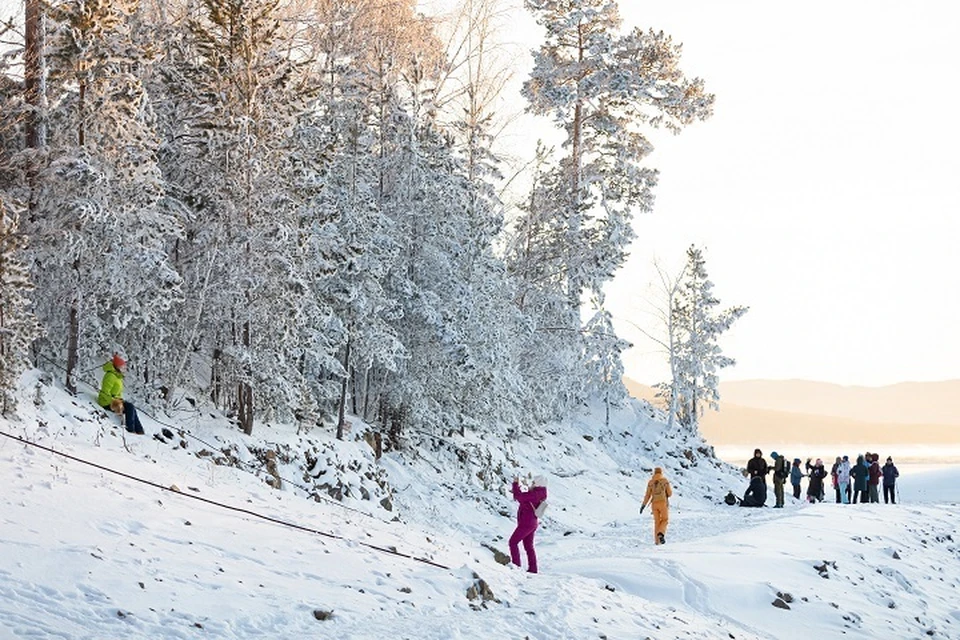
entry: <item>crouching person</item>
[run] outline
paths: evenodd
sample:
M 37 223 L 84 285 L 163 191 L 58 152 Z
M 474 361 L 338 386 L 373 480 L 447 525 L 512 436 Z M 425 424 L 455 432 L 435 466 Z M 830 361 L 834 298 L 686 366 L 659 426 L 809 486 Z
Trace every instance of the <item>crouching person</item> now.
M 127 362 L 118 354 L 114 353 L 112 359 L 103 365 L 104 374 L 97 400 L 98 404 L 105 409 L 123 415 L 126 431 L 143 435 L 144 431 L 135 408 L 133 404 L 123 399 L 123 380 Z
M 765 479 L 761 476 L 754 476 L 750 481 L 750 483 L 740 503 L 740 507 L 761 507 L 765 506 L 766 496 L 767 491 Z

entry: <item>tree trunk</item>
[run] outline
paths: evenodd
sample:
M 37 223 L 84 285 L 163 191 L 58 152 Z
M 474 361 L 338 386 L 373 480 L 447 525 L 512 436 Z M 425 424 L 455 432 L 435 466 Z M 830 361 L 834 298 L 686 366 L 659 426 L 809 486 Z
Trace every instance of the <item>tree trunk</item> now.
M 215 406 L 220 407 L 220 401 L 222 389 L 221 380 L 220 363 L 222 352 L 219 348 L 214 348 L 212 358 L 210 383 L 211 393 L 211 400 Z
M 249 381 L 252 374 L 247 364 L 245 371 L 246 380 L 239 383 L 238 388 L 238 415 L 240 426 L 244 433 L 248 435 L 252 434 L 253 422 L 253 394 L 252 387 Z M 242 339 L 243 346 L 248 349 L 250 348 L 250 327 L 249 320 L 243 324 Z
M 240 382 L 238 385 L 238 416 L 239 424 L 243 432 L 248 435 L 252 435 L 253 419 L 253 397 L 252 388 L 250 384 L 246 382 Z
M 73 395 L 77 394 L 76 375 L 76 371 L 78 363 L 79 321 L 79 316 L 77 300 L 75 298 L 68 311 L 68 338 L 67 353 L 66 376 L 65 386 L 69 393 Z
M 351 385 L 352 387 L 351 399 L 352 415 L 360 415 L 358 410 L 359 382 L 357 371 L 355 366 L 351 365 L 350 374 Z
M 24 80 L 25 98 L 29 108 L 25 130 L 25 146 L 29 149 L 40 149 L 45 143 L 45 136 L 43 114 L 45 103 L 45 86 L 43 68 L 44 33 L 41 0 L 25 0 L 25 31 Z M 35 156 L 31 156 L 27 163 L 26 176 L 29 189 L 28 214 L 32 220 L 35 214 L 39 189 L 37 182 L 37 161 Z
M 363 413 L 362 413 L 364 421 L 369 421 L 370 397 L 371 399 L 370 387 L 371 371 L 372 367 L 368 366 L 365 370 L 364 377 L 363 393 L 364 397 L 363 402 Z
M 345 423 L 345 409 L 348 379 L 348 375 L 345 375 L 342 381 L 340 398 L 338 405 L 338 420 L 336 434 L 337 440 L 342 440 Z M 345 349 L 343 364 L 346 373 L 349 369 L 349 364 L 351 344 L 351 339 L 348 338 Z

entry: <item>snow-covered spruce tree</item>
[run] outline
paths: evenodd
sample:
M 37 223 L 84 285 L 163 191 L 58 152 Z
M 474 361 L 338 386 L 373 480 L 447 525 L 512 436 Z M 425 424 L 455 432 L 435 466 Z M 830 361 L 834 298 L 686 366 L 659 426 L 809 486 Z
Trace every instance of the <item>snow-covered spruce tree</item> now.
M 35 288 L 35 308 L 47 332 L 43 350 L 52 358 L 66 356 L 67 387 L 76 391 L 78 363 L 97 363 L 119 345 L 127 353 L 138 373 L 162 355 L 165 344 L 145 330 L 160 322 L 179 298 L 180 278 L 167 261 L 166 244 L 181 231 L 162 201 L 165 189 L 156 159 L 158 145 L 153 118 L 140 77 L 150 60 L 146 53 L 134 45 L 130 36 L 136 1 L 71 0 L 48 5 L 49 37 L 49 110 L 46 163 L 37 175 L 42 187 L 23 229 L 31 238 L 29 256 Z
M 609 426 L 611 407 L 621 406 L 626 399 L 628 394 L 623 382 L 624 370 L 622 359 L 622 353 L 631 347 L 630 343 L 618 337 L 613 326 L 612 315 L 603 306 L 602 297 L 595 301 L 596 313 L 584 326 L 584 361 L 586 365 L 585 377 L 587 382 L 585 389 L 588 398 L 597 398 L 605 404 L 605 425 Z
M 565 226 L 555 213 L 559 205 L 555 200 L 560 174 L 549 166 L 550 151 L 538 144 L 531 186 L 527 200 L 519 204 L 521 214 L 512 222 L 505 255 L 509 272 L 516 288 L 514 303 L 522 319 L 516 330 L 513 358 L 524 381 L 525 404 L 535 424 L 561 418 L 584 396 L 583 349 L 579 310 L 570 306 L 565 284 L 564 248 Z
M 525 5 L 546 30 L 545 41 L 535 53 L 535 66 L 523 89 L 532 113 L 550 117 L 564 133 L 563 152 L 556 165 L 547 169 L 538 189 L 550 189 L 550 194 L 541 194 L 540 227 L 552 231 L 541 238 L 551 246 L 543 251 L 556 265 L 551 277 L 559 278 L 570 312 L 563 320 L 572 339 L 579 335 L 581 302 L 584 292 L 599 292 L 625 260 L 627 248 L 634 236 L 630 221 L 635 211 L 651 211 L 657 172 L 643 165 L 653 146 L 642 129 L 664 128 L 675 133 L 694 121 L 707 118 L 712 112 L 713 96 L 705 92 L 702 80 L 686 78 L 679 68 L 681 47 L 664 34 L 637 30 L 619 36 L 621 23 L 616 3 L 609 0 L 525 0 Z M 556 221 L 542 219 L 549 213 Z
M 9 60 L 0 56 L 0 113 L 5 114 L 0 120 L 0 193 L 6 196 L 9 201 L 21 200 L 26 201 L 29 196 L 29 191 L 26 187 L 24 173 L 20 168 L 22 162 L 19 157 L 24 147 L 26 119 L 24 115 L 25 105 L 23 86 L 10 77 Z M 4 32 L 0 27 L 0 35 Z
M 723 354 L 718 342 L 720 335 L 729 329 L 734 322 L 748 311 L 749 307 L 737 306 L 720 311 L 716 307 L 721 303 L 713 294 L 713 284 L 708 277 L 702 250 L 692 246 L 687 250 L 687 263 L 680 284 L 680 289 L 671 311 L 678 336 L 674 352 L 670 354 L 675 378 L 668 389 L 672 393 L 674 388 L 680 397 L 668 399 L 678 408 L 678 420 L 683 427 L 695 432 L 700 418 L 707 407 L 717 409 L 719 405 L 719 369 L 735 365 L 735 360 Z
M 400 436 L 399 429 L 410 426 L 434 432 L 444 427 L 444 413 L 462 418 L 460 375 L 467 362 L 459 305 L 464 303 L 468 286 L 460 267 L 468 234 L 467 215 L 471 187 L 453 153 L 449 139 L 445 138 L 432 119 L 429 91 L 424 89 L 425 72 L 418 66 L 411 77 L 409 107 L 403 120 L 405 124 L 394 183 L 386 210 L 393 222 L 394 234 L 402 248 L 401 259 L 389 275 L 388 289 L 402 305 L 403 315 L 397 322 L 400 339 L 406 348 L 407 356 L 398 375 L 390 386 L 392 410 L 402 418 L 393 421 L 392 437 Z
M 390 222 L 381 209 L 380 131 L 377 126 L 382 92 L 378 86 L 378 47 L 370 45 L 399 24 L 373 9 L 369 2 L 343 0 L 318 6 L 307 37 L 311 50 L 309 73 L 318 90 L 313 110 L 304 117 L 293 138 L 302 140 L 301 191 L 315 185 L 315 196 L 304 201 L 304 227 L 312 247 L 312 285 L 316 295 L 327 303 L 340 323 L 338 331 L 326 333 L 335 339 L 329 362 L 322 364 L 317 381 L 317 394 L 327 408 L 335 403 L 337 436 L 343 438 L 347 411 L 369 420 L 378 407 L 378 372 L 395 372 L 403 350 L 392 323 L 401 315 L 399 305 L 385 294 L 384 281 L 401 248 L 392 235 Z M 391 87 L 382 88 L 388 93 L 382 110 L 390 109 Z
M 450 139 L 435 121 L 435 82 L 442 62 L 439 49 L 426 21 L 415 16 L 412 2 L 393 4 L 388 13 L 379 13 L 370 31 L 367 54 L 358 56 L 372 114 L 369 121 L 374 138 L 376 183 L 374 207 L 381 215 L 393 246 L 388 257 L 383 241 L 375 242 L 377 263 L 387 268 L 377 298 L 397 306 L 382 308 L 398 341 L 381 343 L 377 363 L 359 353 L 353 357 L 354 399 L 363 394 L 363 414 L 375 404 L 377 419 L 390 434 L 389 444 L 396 444 L 402 431 L 409 428 L 435 431 L 446 425 L 446 414 L 462 426 L 465 414 L 464 399 L 474 388 L 456 383 L 472 376 L 472 360 L 465 354 L 468 343 L 477 347 L 472 355 L 481 360 L 482 346 L 465 338 L 462 308 L 469 305 L 473 294 L 464 271 L 468 263 L 482 265 L 481 251 L 470 244 L 468 204 L 471 188 Z
M 330 340 L 323 333 L 338 324 L 314 294 L 307 261 L 312 247 L 303 216 L 303 199 L 294 184 L 304 179 L 302 140 L 290 137 L 312 96 L 301 85 L 297 65 L 291 58 L 290 21 L 285 20 L 278 0 L 206 0 L 183 18 L 188 29 L 170 49 L 160 72 L 164 99 L 157 104 L 167 145 L 162 160 L 164 171 L 188 207 L 185 238 L 174 250 L 174 260 L 184 275 L 189 310 L 176 332 L 184 338 L 178 363 L 178 382 L 208 387 L 213 400 L 235 415 L 243 432 L 252 433 L 255 406 L 263 410 L 262 416 L 288 419 L 295 414 L 311 415 L 314 403 L 307 378 L 317 375 L 313 363 L 327 361 Z M 189 380 L 193 359 L 211 376 L 205 381 Z M 315 189 L 301 195 L 310 199 Z
M 514 425 L 530 422 L 525 406 L 522 380 L 516 366 L 515 343 L 520 334 L 521 315 L 510 302 L 514 295 L 513 284 L 502 258 L 493 254 L 493 245 L 504 229 L 504 207 L 496 188 L 503 182 L 501 158 L 497 152 L 499 134 L 512 115 L 503 110 L 503 91 L 512 74 L 510 52 L 496 36 L 510 15 L 497 0 L 463 0 L 440 31 L 447 55 L 434 88 L 437 126 L 453 137 L 452 150 L 461 163 L 469 188 L 463 228 L 466 233 L 457 269 L 466 283 L 453 320 L 463 335 L 463 345 L 457 373 L 461 387 L 459 419 L 461 428 L 475 429 L 497 421 Z
M 27 269 L 22 262 L 22 253 L 27 239 L 18 232 L 18 215 L 5 201 L 4 196 L 0 192 L 0 412 L 5 418 L 14 415 L 16 408 L 16 390 L 20 374 L 26 369 L 29 363 L 28 354 L 31 344 L 40 334 L 40 328 L 36 318 L 30 309 L 30 303 L 27 294 L 33 287 Z

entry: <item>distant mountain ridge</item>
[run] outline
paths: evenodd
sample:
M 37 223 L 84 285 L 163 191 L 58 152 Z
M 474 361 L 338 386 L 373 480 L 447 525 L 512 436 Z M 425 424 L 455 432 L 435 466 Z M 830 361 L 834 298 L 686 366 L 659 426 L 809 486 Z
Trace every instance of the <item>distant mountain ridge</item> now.
M 802 380 L 751 380 L 720 383 L 721 398 L 724 402 L 759 409 L 835 417 L 874 423 L 960 425 L 960 380 L 932 382 L 907 382 L 878 387 L 849 386 Z
M 758 442 L 772 443 L 823 442 L 877 444 L 905 443 L 924 444 L 960 444 L 960 381 L 921 383 L 905 383 L 883 387 L 847 387 L 826 383 L 797 380 L 783 381 L 756 380 L 721 383 L 721 408 L 719 412 L 707 411 L 701 421 L 701 433 L 714 445 L 748 444 Z M 653 388 L 625 378 L 625 384 L 633 397 L 653 400 Z

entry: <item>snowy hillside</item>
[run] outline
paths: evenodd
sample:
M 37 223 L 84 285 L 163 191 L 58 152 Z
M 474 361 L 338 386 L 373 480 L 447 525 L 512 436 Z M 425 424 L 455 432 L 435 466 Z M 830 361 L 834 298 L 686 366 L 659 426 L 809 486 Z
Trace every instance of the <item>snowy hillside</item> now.
M 25 377 L 20 421 L 0 423 L 0 467 L 5 487 L 0 506 L 0 638 L 537 638 L 881 638 L 960 637 L 960 613 L 955 568 L 960 550 L 955 534 L 960 515 L 938 503 L 958 500 L 958 473 L 904 479 L 904 506 L 788 504 L 783 511 L 730 508 L 719 501 L 729 488 L 741 494 L 746 485 L 737 471 L 713 461 L 703 444 L 668 438 L 654 412 L 640 402 L 612 416 L 610 429 L 586 415 L 552 428 L 541 441 L 494 442 L 452 437 L 411 462 L 390 453 L 377 463 L 356 422 L 349 443 L 336 443 L 327 433 L 296 434 L 294 428 L 259 425 L 248 438 L 211 413 L 163 417 L 165 425 L 145 416 L 147 436 L 127 436 L 86 397 L 71 399 L 34 372 Z M 550 506 L 536 537 L 541 573 L 534 575 L 498 563 L 493 550 L 504 552 L 516 518 L 505 481 L 514 474 L 543 473 L 549 480 Z M 652 466 L 663 465 L 675 488 L 667 546 L 654 547 L 649 513 L 636 513 Z M 151 436 L 173 426 L 185 430 L 166 442 Z

